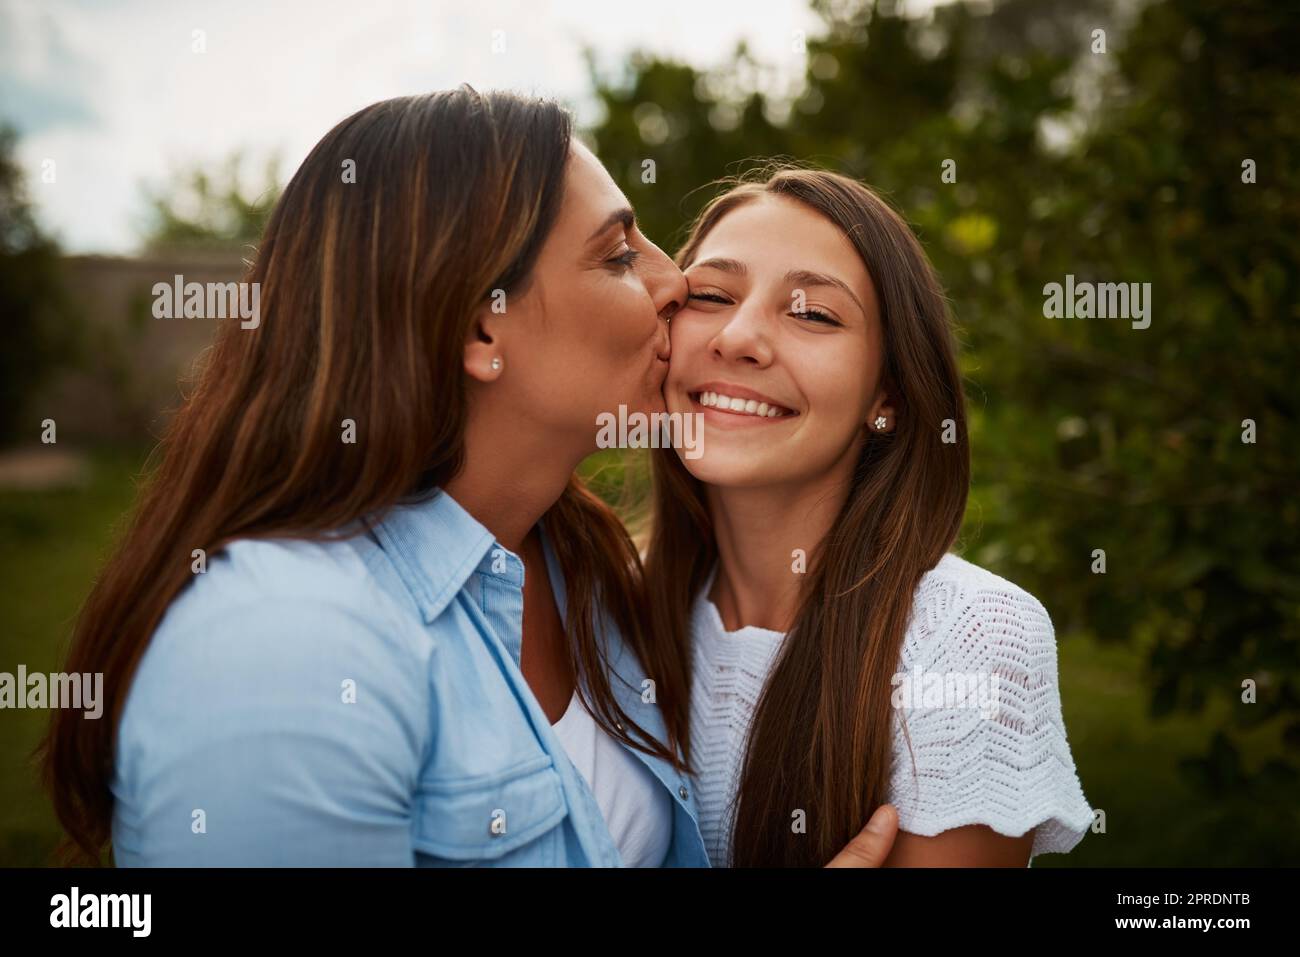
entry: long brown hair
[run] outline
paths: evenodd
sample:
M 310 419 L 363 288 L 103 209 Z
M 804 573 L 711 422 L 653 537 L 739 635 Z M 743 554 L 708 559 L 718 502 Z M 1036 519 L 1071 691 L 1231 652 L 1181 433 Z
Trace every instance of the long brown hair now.
M 703 209 L 676 260 L 689 267 L 705 237 L 725 215 L 763 195 L 774 194 L 802 203 L 837 225 L 853 244 L 871 276 L 880 305 L 885 355 L 883 372 L 898 419 L 893 433 L 871 433 L 857 462 L 848 496 L 829 533 L 810 557 L 793 624 L 756 707 L 740 775 L 731 846 L 733 866 L 822 865 L 844 847 L 885 799 L 891 769 L 892 687 L 917 585 L 955 541 L 964 512 L 969 479 L 964 400 L 946 303 L 940 284 L 917 239 L 899 215 L 862 183 L 831 172 L 786 167 L 741 178 Z M 718 556 L 704 489 L 670 450 L 654 458 L 654 516 L 646 569 L 657 638 L 689 649 L 690 609 Z M 794 833 L 791 815 L 805 810 L 807 833 Z
M 481 93 L 465 88 L 378 102 L 341 121 L 312 150 L 274 207 L 246 281 L 261 283 L 261 323 L 250 331 L 230 320 L 219 332 L 195 388 L 169 425 L 128 528 L 82 609 L 73 637 L 66 670 L 104 673 L 105 719 L 88 721 L 72 711 L 56 711 L 39 750 L 44 782 L 68 837 L 60 850 L 97 861 L 110 837 L 115 732 L 135 669 L 165 610 L 190 579 L 191 550 L 202 547 L 210 556 L 237 537 L 323 538 L 405 500 L 432 493 L 460 470 L 468 407 L 462 355 L 475 308 L 495 289 L 523 289 L 560 208 L 572 133 L 571 116 L 553 102 L 501 93 Z M 682 663 L 646 640 L 640 558 L 616 516 L 575 477 L 544 519 L 567 583 L 569 656 L 592 693 L 591 710 L 609 734 L 674 762 L 688 702 L 660 694 L 670 742 L 640 744 L 618 725 L 642 731 L 613 699 L 596 612 L 600 603 L 650 674 L 674 676 Z M 355 421 L 360 442 L 339 442 L 343 419 Z

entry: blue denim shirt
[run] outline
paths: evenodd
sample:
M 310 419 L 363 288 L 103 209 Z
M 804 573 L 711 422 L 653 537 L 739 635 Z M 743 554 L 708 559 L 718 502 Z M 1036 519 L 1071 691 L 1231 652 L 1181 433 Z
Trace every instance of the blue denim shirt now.
M 567 755 L 520 672 L 524 564 L 448 495 L 440 492 L 426 502 L 394 508 L 373 530 L 324 542 L 238 540 L 221 551 L 170 606 L 141 659 L 119 724 L 114 778 L 113 846 L 118 865 L 620 866 L 621 860 L 590 789 Z M 664 866 L 709 866 L 699 828 L 693 781 L 664 761 L 629 748 L 673 795 L 673 835 Z M 665 741 L 659 707 L 642 702 L 642 666 L 612 626 L 608 628 L 612 686 L 625 713 Z M 542 537 L 560 614 L 565 614 L 563 577 L 546 536 Z

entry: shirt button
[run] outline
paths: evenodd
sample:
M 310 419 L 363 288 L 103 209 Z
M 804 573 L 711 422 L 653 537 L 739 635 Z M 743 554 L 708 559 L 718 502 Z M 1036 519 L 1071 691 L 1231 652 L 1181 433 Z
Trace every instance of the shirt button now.
M 689 790 L 684 786 L 679 788 L 679 795 L 683 801 L 689 798 Z

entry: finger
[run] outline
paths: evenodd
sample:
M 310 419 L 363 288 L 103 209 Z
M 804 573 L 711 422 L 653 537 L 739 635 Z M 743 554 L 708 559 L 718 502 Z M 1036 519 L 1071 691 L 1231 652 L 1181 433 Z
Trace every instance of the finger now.
M 857 867 L 876 868 L 881 867 L 888 856 L 898 832 L 898 818 L 896 810 L 893 806 L 885 804 L 878 808 L 862 831 L 851 840 L 847 846 L 828 863 L 825 867 Z

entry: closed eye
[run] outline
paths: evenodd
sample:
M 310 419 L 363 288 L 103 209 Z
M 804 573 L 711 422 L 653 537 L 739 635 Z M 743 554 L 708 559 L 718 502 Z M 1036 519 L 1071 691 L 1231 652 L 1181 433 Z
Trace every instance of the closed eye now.
M 640 251 L 630 247 L 627 251 L 620 255 L 606 260 L 607 263 L 618 266 L 624 269 L 630 268 L 641 255 Z
M 722 304 L 729 304 L 729 300 L 717 294 L 711 293 L 690 293 L 687 299 L 704 301 Z
M 792 312 L 791 315 L 800 318 L 837 327 L 843 325 L 838 320 L 825 313 L 810 309 L 802 312 Z

